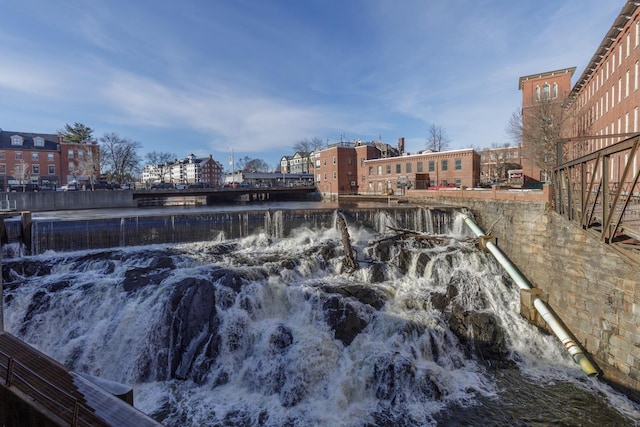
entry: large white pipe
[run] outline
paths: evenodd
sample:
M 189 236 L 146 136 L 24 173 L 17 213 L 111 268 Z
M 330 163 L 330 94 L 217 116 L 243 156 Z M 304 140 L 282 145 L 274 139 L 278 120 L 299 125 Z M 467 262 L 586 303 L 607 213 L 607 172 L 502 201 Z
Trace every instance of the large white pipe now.
M 561 341 L 574 360 L 588 376 L 593 376 L 598 375 L 598 371 L 584 353 L 581 347 L 573 339 L 568 331 L 563 327 L 559 321 L 542 300 L 534 296 L 534 306 L 549 326 L 554 333 Z M 532 285 L 508 259 L 496 245 L 491 241 L 485 241 L 485 247 L 503 267 L 518 286 L 522 289 L 533 289 Z M 468 227 L 475 233 L 477 237 L 487 237 L 479 226 L 466 214 L 461 214 Z

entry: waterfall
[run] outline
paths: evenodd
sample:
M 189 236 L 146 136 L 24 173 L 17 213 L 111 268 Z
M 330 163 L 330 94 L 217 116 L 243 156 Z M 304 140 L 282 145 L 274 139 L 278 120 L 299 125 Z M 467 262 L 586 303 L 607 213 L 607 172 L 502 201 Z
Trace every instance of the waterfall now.
M 519 316 L 518 289 L 493 260 L 465 238 L 472 236 L 455 214 L 424 210 L 373 211 L 363 212 L 347 211 L 348 229 L 361 268 L 349 274 L 343 272 L 341 236 L 325 214 L 271 212 L 249 233 L 249 215 L 235 216 L 245 235 L 221 240 L 219 232 L 209 241 L 47 254 L 4 260 L 6 330 L 74 370 L 134 386 L 136 406 L 168 426 L 228 425 L 233 426 L 332 425 L 350 426 L 435 425 L 536 425 L 545 420 L 570 425 L 576 414 L 590 414 L 579 418 L 583 426 L 634 425 L 638 407 L 599 382 L 585 377 L 553 336 L 542 333 Z M 389 231 L 389 223 L 400 228 L 425 228 L 429 239 Z

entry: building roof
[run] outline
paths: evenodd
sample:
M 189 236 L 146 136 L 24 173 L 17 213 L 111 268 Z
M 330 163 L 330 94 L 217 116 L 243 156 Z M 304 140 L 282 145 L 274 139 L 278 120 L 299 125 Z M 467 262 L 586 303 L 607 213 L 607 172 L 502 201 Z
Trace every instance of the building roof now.
M 636 0 L 627 0 L 620 13 L 605 36 L 577 82 L 570 93 L 566 102 L 567 107 L 573 102 L 582 88 L 584 87 L 591 76 L 595 71 L 600 61 L 604 58 L 611 47 L 627 24 L 629 20 L 635 12 L 639 4 Z
M 566 68 L 553 71 L 543 72 L 545 73 L 539 73 L 521 77 L 519 79 L 519 90 L 522 90 L 524 86 L 524 82 L 528 80 L 536 79 L 540 79 L 545 77 L 549 77 L 561 74 L 569 73 L 572 75 L 575 71 L 577 67 L 569 67 L 571 68 Z
M 58 134 L 41 134 L 26 132 L 12 131 L 8 131 L 0 129 L 0 149 L 5 149 L 9 148 L 14 149 L 21 147 L 21 149 L 32 150 L 58 151 Z M 17 135 L 23 137 L 23 142 L 22 146 L 16 146 L 11 144 L 11 137 Z M 44 140 L 44 146 L 35 146 L 34 141 L 35 137 L 42 137 Z

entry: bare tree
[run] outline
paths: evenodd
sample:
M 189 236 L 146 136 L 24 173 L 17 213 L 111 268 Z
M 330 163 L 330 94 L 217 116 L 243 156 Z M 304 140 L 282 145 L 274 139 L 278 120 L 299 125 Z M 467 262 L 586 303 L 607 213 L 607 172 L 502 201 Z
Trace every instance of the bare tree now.
M 571 123 L 570 114 L 557 99 L 546 97 L 532 103 L 531 106 L 519 110 L 513 113 L 506 127 L 506 131 L 513 141 L 522 145 L 523 156 L 537 166 L 548 176 L 557 164 L 557 144 L 567 132 Z
M 439 152 L 447 150 L 449 148 L 450 142 L 449 138 L 446 136 L 446 132 L 439 126 L 432 124 L 429 129 L 426 144 L 427 149 L 435 152 Z
M 304 138 L 295 143 L 293 146 L 294 151 L 300 153 L 304 155 L 309 155 L 311 152 L 319 150 L 323 147 L 323 140 L 317 137 L 314 137 L 310 139 Z
M 60 131 L 63 137 L 64 141 L 68 142 L 79 143 L 86 141 L 90 141 L 92 137 L 94 130 L 80 123 L 76 122 L 72 125 L 66 124 L 64 130 Z
M 144 158 L 147 164 L 156 165 L 160 165 L 171 162 L 178 157 L 174 153 L 151 151 L 146 154 Z
M 260 159 L 253 159 L 247 156 L 245 156 L 236 162 L 235 170 L 246 173 L 267 172 L 269 171 L 269 166 L 264 160 Z
M 174 153 L 164 152 L 150 151 L 145 156 L 145 160 L 146 164 L 156 166 L 158 171 L 160 175 L 160 181 L 163 182 L 167 173 L 170 168 L 172 163 L 177 157 Z
M 83 154 L 83 159 L 78 161 L 73 171 L 71 171 L 74 176 L 74 178 L 78 175 L 86 177 L 91 187 L 91 191 L 95 189 L 95 177 L 100 175 L 100 156 L 98 155 L 94 156 L 92 150 L 88 150 Z
M 25 190 L 25 186 L 28 182 L 31 176 L 30 169 L 31 165 L 23 159 L 19 159 L 21 160 L 17 161 L 12 172 L 14 179 L 16 179 L 23 188 L 23 192 Z
M 100 160 L 100 166 L 110 180 L 122 184 L 128 180 L 132 180 L 139 172 L 141 160 L 137 152 L 141 147 L 141 143 L 125 138 L 121 138 L 117 133 L 105 133 L 100 139 L 101 144 L 100 149 L 101 153 Z

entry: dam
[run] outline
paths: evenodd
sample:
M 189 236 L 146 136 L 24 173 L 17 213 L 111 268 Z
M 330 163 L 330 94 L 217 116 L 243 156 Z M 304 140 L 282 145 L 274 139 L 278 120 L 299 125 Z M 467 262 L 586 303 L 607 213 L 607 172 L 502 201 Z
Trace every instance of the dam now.
M 526 424 L 542 419 L 572 425 L 573 417 L 589 417 L 590 425 L 635 425 L 638 406 L 596 378 L 585 377 L 556 338 L 540 331 L 520 316 L 518 291 L 499 265 L 478 248 L 452 205 L 427 206 L 325 206 L 319 209 L 238 209 L 225 212 L 192 212 L 198 220 L 188 221 L 186 211 L 160 215 L 147 223 L 127 213 L 102 228 L 89 225 L 90 219 L 71 215 L 54 218 L 44 213 L 32 216 L 32 255 L 13 248 L 6 254 L 4 272 L 7 330 L 73 369 L 134 386 L 137 407 L 165 425 L 201 425 L 208 422 L 242 425 L 331 424 L 346 419 L 346 425 L 431 425 L 476 424 L 491 419 L 495 425 L 512 425 L 516 419 Z M 337 211 L 344 214 L 360 268 L 349 274 L 342 266 L 343 248 L 335 223 Z M 123 230 L 146 237 L 148 245 L 128 245 Z M 43 229 L 57 234 L 62 243 L 40 238 Z M 402 229 L 424 234 L 430 238 L 405 239 Z M 506 226 L 498 221 L 492 231 L 502 234 Z M 73 234 L 95 236 L 71 243 Z M 526 388 L 533 400 L 515 392 Z M 7 222 L 7 233 L 15 227 Z

